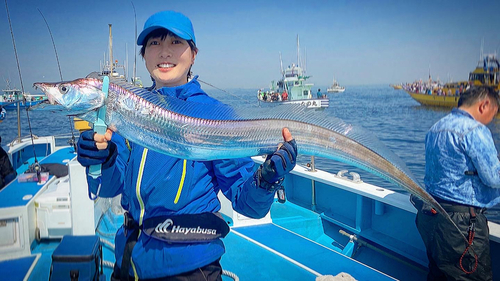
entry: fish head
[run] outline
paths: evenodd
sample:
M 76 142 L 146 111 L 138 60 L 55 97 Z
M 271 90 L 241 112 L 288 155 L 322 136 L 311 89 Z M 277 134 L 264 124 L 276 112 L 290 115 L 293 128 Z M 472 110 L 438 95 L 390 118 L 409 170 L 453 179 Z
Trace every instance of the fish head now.
M 76 115 L 81 114 L 98 109 L 105 104 L 106 95 L 102 90 L 102 81 L 94 78 L 86 78 L 82 79 L 77 79 L 73 81 L 67 81 L 51 83 L 47 82 L 40 82 L 34 83 L 34 87 L 39 89 L 47 96 L 46 100 L 30 108 L 30 110 L 42 110 L 61 111 L 65 112 L 69 115 Z

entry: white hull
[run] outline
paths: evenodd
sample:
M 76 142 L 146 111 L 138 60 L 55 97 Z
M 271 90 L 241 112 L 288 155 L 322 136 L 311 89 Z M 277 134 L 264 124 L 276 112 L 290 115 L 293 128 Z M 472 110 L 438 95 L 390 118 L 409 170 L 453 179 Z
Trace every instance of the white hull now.
M 329 93 L 341 93 L 345 91 L 345 88 L 328 88 L 327 91 Z

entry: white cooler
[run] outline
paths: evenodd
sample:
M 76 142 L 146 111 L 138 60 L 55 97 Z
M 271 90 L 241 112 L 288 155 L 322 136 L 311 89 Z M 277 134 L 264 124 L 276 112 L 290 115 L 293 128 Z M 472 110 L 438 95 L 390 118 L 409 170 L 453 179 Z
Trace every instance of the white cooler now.
M 61 238 L 65 235 L 71 235 L 72 233 L 70 192 L 69 175 L 55 180 L 50 184 L 45 192 L 38 197 L 35 201 L 36 223 L 37 225 L 35 237 L 38 241 L 44 238 Z

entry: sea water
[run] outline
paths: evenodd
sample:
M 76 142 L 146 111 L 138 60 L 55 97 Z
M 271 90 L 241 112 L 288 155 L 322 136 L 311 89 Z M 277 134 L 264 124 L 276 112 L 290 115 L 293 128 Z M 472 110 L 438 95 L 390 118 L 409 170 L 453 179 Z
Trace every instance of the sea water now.
M 371 86 L 355 86 L 347 87 L 345 92 L 328 94 L 331 106 L 322 112 L 326 118 L 334 116 L 345 121 L 362 127 L 372 133 L 404 162 L 419 182 L 423 183 L 425 168 L 425 156 L 424 143 L 425 135 L 430 127 L 441 118 L 450 112 L 450 109 L 421 106 L 406 93 L 402 90 L 395 90 L 388 85 L 375 85 Z M 29 117 L 33 134 L 41 136 L 50 135 L 63 135 L 71 136 L 71 132 L 78 138 L 78 133 L 73 127 L 68 117 L 53 112 L 29 111 Z M 207 93 L 218 100 L 236 107 L 258 107 L 257 89 L 241 89 L 221 90 L 202 85 Z M 315 157 L 315 168 L 334 173 L 345 169 L 359 173 L 363 181 L 369 183 L 405 193 L 402 189 L 386 181 L 363 170 L 342 163 Z M 0 125 L 0 134 L 3 146 L 17 137 L 17 113 L 9 110 L 5 119 Z M 500 120 L 496 119 L 488 125 L 492 133 L 497 148 L 500 152 Z M 25 110 L 21 110 L 21 136 L 29 135 L 28 117 Z M 492 220 L 500 221 L 500 206 L 489 211 L 488 217 Z M 302 155 L 298 159 L 298 164 L 305 164 L 311 162 L 311 157 Z

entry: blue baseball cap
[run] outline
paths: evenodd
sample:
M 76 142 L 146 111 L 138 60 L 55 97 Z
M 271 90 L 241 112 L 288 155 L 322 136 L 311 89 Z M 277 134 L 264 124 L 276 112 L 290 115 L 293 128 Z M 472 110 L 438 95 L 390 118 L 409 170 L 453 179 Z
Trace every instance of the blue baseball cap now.
M 144 41 L 149 34 L 155 30 L 160 29 L 166 29 L 170 31 L 179 37 L 186 40 L 192 40 L 196 46 L 196 41 L 192 24 L 189 18 L 182 14 L 174 11 L 161 11 L 150 16 L 144 25 L 144 29 L 143 30 L 138 37 L 137 41 L 137 45 L 143 45 L 146 43 Z

